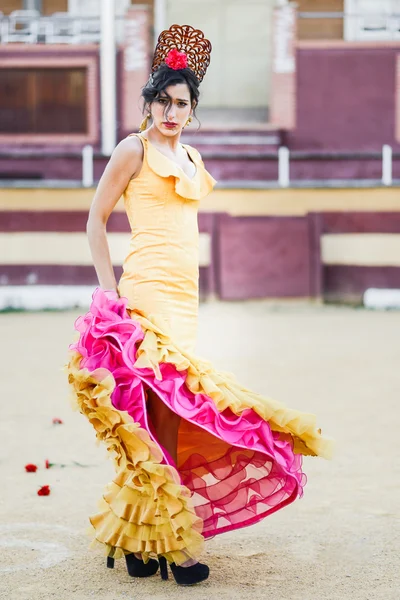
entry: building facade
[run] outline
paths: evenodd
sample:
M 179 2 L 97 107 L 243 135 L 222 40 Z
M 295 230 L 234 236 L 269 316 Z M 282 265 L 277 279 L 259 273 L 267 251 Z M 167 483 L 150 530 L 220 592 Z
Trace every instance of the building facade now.
M 0 291 L 15 286 L 58 284 L 66 286 L 94 285 L 96 281 L 84 237 L 86 215 L 93 189 L 116 142 L 137 129 L 141 120 L 140 89 L 147 79 L 157 33 L 174 22 L 195 24 L 213 41 L 212 62 L 204 82 L 199 110 L 200 130 L 194 122 L 183 140 L 198 147 L 219 186 L 200 207 L 202 296 L 236 299 L 267 297 L 306 297 L 359 302 L 368 287 L 400 287 L 400 198 L 398 192 L 400 172 L 400 0 L 382 0 L 376 12 L 376 3 L 368 0 L 299 0 L 296 5 L 282 0 L 218 0 L 150 0 L 146 2 L 114 1 L 114 18 L 106 18 L 112 2 L 65 0 L 3 1 L 0 29 Z M 126 248 L 128 227 L 119 207 L 109 224 L 114 262 L 120 264 Z

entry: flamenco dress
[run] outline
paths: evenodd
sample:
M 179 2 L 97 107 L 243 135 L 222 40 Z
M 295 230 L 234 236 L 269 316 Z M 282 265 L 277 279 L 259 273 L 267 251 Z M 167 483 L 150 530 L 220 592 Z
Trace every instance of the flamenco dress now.
M 178 565 L 190 558 L 198 559 L 205 540 L 218 534 L 251 525 L 289 504 L 302 495 L 305 479 L 302 469 L 302 455 L 330 457 L 331 443 L 322 437 L 314 416 L 294 410 L 245 388 L 230 374 L 216 370 L 209 362 L 194 355 L 198 313 L 199 239 L 197 217 L 199 201 L 211 191 L 216 182 L 206 170 L 198 150 L 183 144 L 197 171 L 192 179 L 141 134 L 135 134 L 142 141 L 144 151 L 143 164 L 138 177 L 130 181 L 124 193 L 124 202 L 132 232 L 129 249 L 119 284 L 119 294 L 97 288 L 88 313 L 76 321 L 77 341 L 71 345 L 68 376 L 75 405 L 88 419 L 114 459 L 116 476 L 106 488 L 97 513 L 90 518 L 95 544 L 100 543 L 108 556 L 118 558 L 130 553 L 141 553 L 145 562 L 157 554 Z M 147 393 L 150 389 L 174 412 L 181 417 L 178 435 L 177 464 L 158 441 L 146 407 Z

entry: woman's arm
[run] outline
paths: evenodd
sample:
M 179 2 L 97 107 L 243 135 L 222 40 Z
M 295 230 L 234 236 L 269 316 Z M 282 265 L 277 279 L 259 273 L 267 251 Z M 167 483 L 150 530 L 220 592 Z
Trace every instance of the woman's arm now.
M 109 216 L 125 189 L 130 179 L 138 175 L 143 161 L 143 150 L 142 143 L 135 135 L 121 141 L 115 149 L 108 163 L 100 180 L 90 208 L 87 224 L 87 233 L 92 257 L 100 288 L 118 291 L 110 255 L 106 234 L 106 227 Z

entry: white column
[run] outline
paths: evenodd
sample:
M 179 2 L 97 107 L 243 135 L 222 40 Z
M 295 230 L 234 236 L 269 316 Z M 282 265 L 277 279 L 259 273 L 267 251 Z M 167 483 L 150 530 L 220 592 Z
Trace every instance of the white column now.
M 90 145 L 85 145 L 82 151 L 82 183 L 84 187 L 89 187 L 93 186 L 93 147 Z
M 159 34 L 168 27 L 167 22 L 167 0 L 154 0 L 154 45 L 156 44 Z
M 84 2 L 81 0 L 68 0 L 68 11 L 72 16 L 93 17 L 98 17 L 100 13 L 101 9 L 100 5 L 99 0 L 84 0 Z
M 78 0 L 68 0 L 68 11 L 72 16 L 81 14 L 80 13 L 80 1 Z
M 357 36 L 357 26 L 358 14 L 356 18 L 357 10 L 357 0 L 344 0 L 344 9 L 343 30 L 343 34 L 344 40 L 349 41 L 354 41 Z
M 102 142 L 102 154 L 110 156 L 116 144 L 116 54 L 115 31 L 115 11 L 114 0 L 101 0 L 101 31 L 100 54 L 101 102 L 101 120 Z
M 289 187 L 290 181 L 290 152 L 288 148 L 283 146 L 279 148 L 278 155 L 278 173 L 279 185 L 282 187 Z
M 384 145 L 382 151 L 382 181 L 383 185 L 387 186 L 391 186 L 393 182 L 393 154 L 392 147 L 388 145 Z
M 42 1 L 40 0 L 24 0 L 23 5 L 23 9 L 26 10 L 36 10 L 41 13 L 42 7 Z

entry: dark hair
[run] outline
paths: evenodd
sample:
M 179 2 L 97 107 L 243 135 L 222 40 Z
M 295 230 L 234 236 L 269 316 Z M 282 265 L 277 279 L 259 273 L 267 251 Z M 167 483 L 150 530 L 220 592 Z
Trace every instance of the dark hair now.
M 175 85 L 181 83 L 187 84 L 190 94 L 191 103 L 193 107 L 193 113 L 196 118 L 195 109 L 198 103 L 199 95 L 199 81 L 194 72 L 189 68 L 174 70 L 164 63 L 150 76 L 147 83 L 142 89 L 141 95 L 144 100 L 144 112 L 153 101 L 160 96 L 161 92 L 166 93 L 166 88 L 171 85 Z

